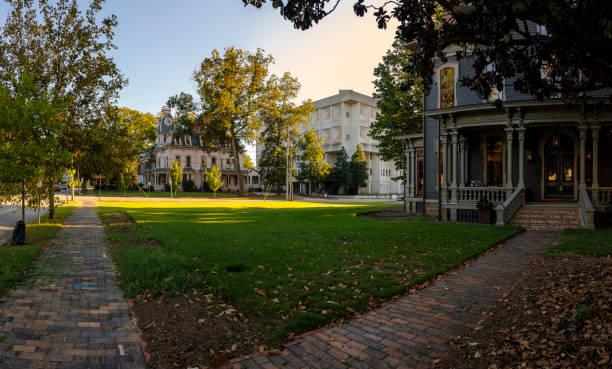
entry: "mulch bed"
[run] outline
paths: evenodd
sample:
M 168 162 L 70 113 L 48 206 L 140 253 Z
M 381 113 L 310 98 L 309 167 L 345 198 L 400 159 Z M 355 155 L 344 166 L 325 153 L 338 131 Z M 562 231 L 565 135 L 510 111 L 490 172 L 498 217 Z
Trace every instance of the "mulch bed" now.
M 149 357 L 146 367 L 154 369 L 205 367 L 222 367 L 228 359 L 261 350 L 258 345 L 259 340 L 257 327 L 230 305 L 225 303 L 216 295 L 193 291 L 189 295 L 136 302 L 133 307 L 138 326 L 142 333 L 142 338 L 146 343 L 145 351 Z
M 358 215 L 356 216 L 372 219 L 386 221 L 409 221 L 414 219 L 414 218 L 405 213 L 401 207 L 392 208 L 379 211 L 356 214 Z
M 571 259 L 545 258 L 536 263 L 515 288 L 484 320 L 470 335 L 465 336 L 453 343 L 454 350 L 447 357 L 436 363 L 435 368 L 484 368 L 488 369 L 515 368 L 610 368 L 612 351 L 612 257 Z

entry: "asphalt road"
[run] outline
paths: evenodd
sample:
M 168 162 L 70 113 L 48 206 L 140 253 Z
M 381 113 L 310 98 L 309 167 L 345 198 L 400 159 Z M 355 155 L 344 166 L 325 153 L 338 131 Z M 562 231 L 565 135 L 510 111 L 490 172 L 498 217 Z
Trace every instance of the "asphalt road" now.
M 17 221 L 21 219 L 21 208 L 13 206 L 3 204 L 0 208 L 0 244 L 2 244 L 5 239 L 10 239 L 12 233 Z M 26 209 L 26 224 L 34 223 L 37 219 L 37 212 L 34 210 Z M 41 215 L 45 214 L 47 209 L 42 210 L 41 208 Z

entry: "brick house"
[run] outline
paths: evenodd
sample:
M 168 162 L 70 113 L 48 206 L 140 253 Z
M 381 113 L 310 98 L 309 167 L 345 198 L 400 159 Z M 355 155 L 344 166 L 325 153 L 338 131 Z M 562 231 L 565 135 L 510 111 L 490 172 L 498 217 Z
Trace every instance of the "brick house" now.
M 204 184 L 204 171 L 211 169 L 213 165 L 221 170 L 223 184 L 222 191 L 228 191 L 237 192 L 239 188 L 238 181 L 238 176 L 234 169 L 231 151 L 223 149 L 208 153 L 204 152 L 201 147 L 199 128 L 195 128 L 192 134 L 181 137 L 175 137 L 174 123 L 170 107 L 163 107 L 157 126 L 157 134 L 154 157 L 149 158 L 143 157 L 138 168 L 139 182 L 145 185 L 149 183 L 156 192 L 164 190 L 165 185 L 170 183 L 168 169 L 174 160 L 178 159 L 183 170 L 183 180 L 193 180 L 196 188 L 200 190 Z M 260 189 L 259 174 L 251 169 L 242 169 L 245 191 L 252 191 Z M 240 155 L 241 165 L 244 156 Z
M 612 108 L 609 101 L 611 90 L 590 91 L 586 106 L 571 105 L 556 96 L 540 101 L 514 90 L 512 81 L 506 81 L 503 91 L 494 91 L 491 99 L 501 99 L 503 107 L 495 107 L 490 101 L 483 101 L 476 93 L 457 83 L 461 77 L 472 73 L 470 59 L 456 60 L 452 46 L 447 52 L 448 63 L 436 62 L 434 83 L 430 93 L 424 99 L 424 134 L 403 137 L 409 166 L 405 211 L 437 216 L 444 220 L 467 222 L 479 222 L 476 203 L 484 197 L 493 203 L 495 224 L 516 224 L 535 229 L 593 228 L 595 210 L 602 210 L 612 196 Z M 538 27 L 532 24 L 530 32 L 538 32 Z

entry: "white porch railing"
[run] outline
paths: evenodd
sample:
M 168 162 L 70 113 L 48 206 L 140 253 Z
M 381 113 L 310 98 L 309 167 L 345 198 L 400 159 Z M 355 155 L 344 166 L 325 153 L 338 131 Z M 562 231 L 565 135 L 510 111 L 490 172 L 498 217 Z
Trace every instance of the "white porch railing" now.
M 504 202 L 503 204 L 497 205 L 496 209 L 497 215 L 497 220 L 496 225 L 505 225 L 509 224 L 511 220 L 518 211 L 525 203 L 525 189 L 521 187 L 516 189 Z
M 612 198 L 612 187 L 599 187 L 598 189 L 594 190 L 595 194 L 595 195 L 593 199 L 595 203 L 599 206 L 603 207 L 607 206 L 607 205 Z
M 508 197 L 512 194 L 514 190 L 513 188 L 499 187 L 459 187 L 457 190 L 457 202 L 477 202 L 482 199 L 486 199 L 493 203 L 502 203 L 506 201 Z
M 590 197 L 586 189 L 579 189 L 579 206 L 584 225 L 588 228 L 594 228 L 594 217 L 595 209 L 592 204 Z

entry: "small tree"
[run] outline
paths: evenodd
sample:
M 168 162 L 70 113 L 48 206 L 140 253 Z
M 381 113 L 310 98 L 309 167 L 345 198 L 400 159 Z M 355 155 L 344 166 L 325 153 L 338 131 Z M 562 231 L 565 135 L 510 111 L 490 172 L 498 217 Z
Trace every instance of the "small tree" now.
M 368 177 L 368 172 L 366 159 L 364 151 L 362 149 L 361 145 L 358 144 L 355 152 L 352 156 L 350 164 L 350 179 L 351 179 L 348 191 L 351 194 L 359 194 L 359 189 L 366 186 Z
M 298 172 L 297 177 L 300 182 L 309 182 L 309 194 L 312 195 L 312 188 L 313 184 L 318 184 L 323 178 L 329 174 L 329 164 L 324 161 L 324 153 L 321 144 L 322 140 L 317 135 L 315 129 L 311 129 L 304 132 L 298 143 L 298 146 L 300 153 L 298 157 Z
M 341 193 L 339 192 L 346 193 L 348 190 L 351 182 L 351 178 L 350 163 L 348 159 L 348 156 L 344 147 L 343 146 L 338 154 L 338 158 L 333 168 L 331 169 L 330 174 L 327 178 L 327 183 L 331 186 L 332 192 Z
M 255 166 L 252 160 L 248 154 L 245 153 L 241 156 L 243 156 L 243 168 L 250 169 L 255 169 Z
M 215 165 L 213 165 L 210 172 L 209 172 L 205 170 L 205 179 L 206 183 L 208 186 L 213 192 L 213 197 L 216 198 L 216 191 L 222 187 L 223 183 L 221 179 L 221 173 Z
M 173 189 L 175 194 L 176 194 L 176 190 L 178 186 L 181 182 L 182 178 L 183 169 L 180 165 L 180 162 L 177 158 L 171 165 L 169 169 L 169 175 L 171 184 L 170 191 L 171 197 L 173 197 Z

